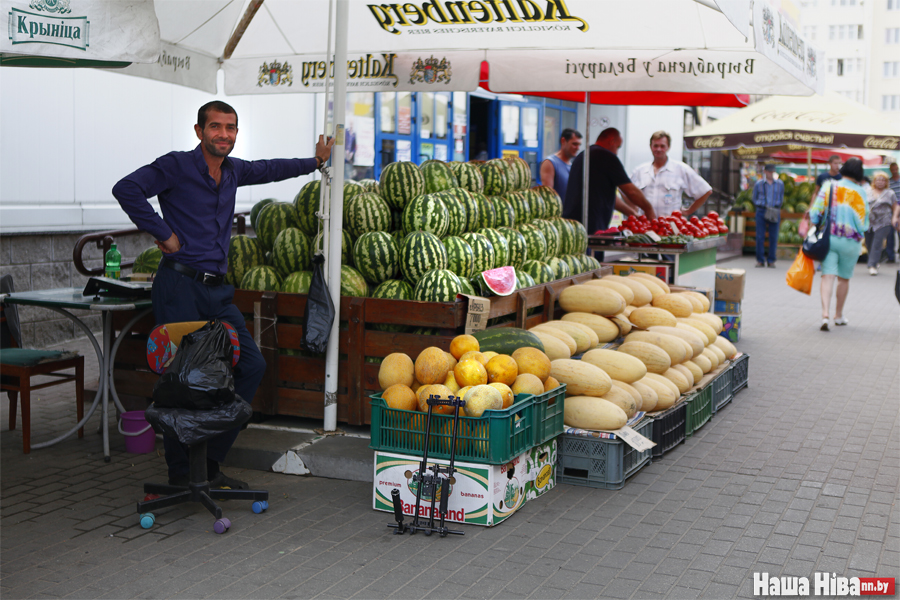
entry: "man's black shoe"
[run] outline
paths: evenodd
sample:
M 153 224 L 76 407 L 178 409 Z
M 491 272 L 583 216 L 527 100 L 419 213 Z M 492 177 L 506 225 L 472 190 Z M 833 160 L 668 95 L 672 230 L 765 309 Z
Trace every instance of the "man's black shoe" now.
M 210 480 L 209 485 L 211 489 L 238 489 L 245 490 L 250 489 L 247 483 L 229 477 L 220 471 Z

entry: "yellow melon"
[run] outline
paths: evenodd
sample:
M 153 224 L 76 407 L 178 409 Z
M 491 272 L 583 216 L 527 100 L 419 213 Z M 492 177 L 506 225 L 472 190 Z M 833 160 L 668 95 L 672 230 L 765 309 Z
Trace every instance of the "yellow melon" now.
M 696 311 L 704 313 L 708 312 L 711 304 L 709 298 L 704 294 L 698 292 L 690 291 L 685 291 L 680 293 L 682 293 L 695 299 L 700 302 L 702 307 L 700 311 Z
M 623 312 L 617 315 L 614 315 L 608 318 L 619 328 L 619 335 L 624 336 L 628 335 L 632 329 L 632 325 L 628 319 Z
M 671 291 L 667 283 L 660 278 L 655 276 L 648 273 L 638 271 L 629 275 L 648 281 L 656 285 L 662 289 L 664 293 L 668 294 L 672 292 Z
M 652 295 L 647 287 L 639 282 L 623 277 L 616 275 L 610 275 L 602 278 L 603 281 L 609 281 L 623 285 L 627 287 L 632 291 L 633 299 L 629 304 L 636 307 L 647 305 L 652 301 Z
M 693 358 L 691 362 L 695 363 L 701 370 L 703 374 L 709 373 L 713 369 L 710 359 L 705 356 L 701 354 L 701 355 Z
M 642 342 L 651 344 L 660 348 L 669 355 L 671 364 L 678 364 L 690 358 L 692 351 L 687 350 L 685 344 L 677 337 L 656 332 L 646 331 L 634 331 L 625 337 L 625 342 Z
M 612 382 L 613 388 L 617 388 L 631 395 L 635 402 L 637 410 L 642 410 L 643 401 L 641 393 L 636 390 L 632 385 L 619 381 L 613 379 Z
M 707 345 L 714 343 L 716 339 L 717 335 L 713 328 L 703 321 L 699 319 L 691 318 L 679 319 L 679 325 L 684 325 L 692 327 L 701 332 L 706 339 Z
M 576 354 L 578 346 L 574 339 L 567 333 L 561 330 L 545 324 L 541 324 L 528 330 L 529 332 L 537 334 L 538 332 L 555 337 L 565 344 L 568 349 L 570 356 Z
M 521 373 L 516 379 L 511 388 L 515 395 L 526 394 L 538 395 L 543 393 L 544 389 L 544 385 L 537 376 L 527 373 Z
M 514 383 L 518 375 L 518 366 L 516 361 L 510 355 L 497 355 L 489 360 L 485 368 L 488 376 L 488 382 L 492 383 L 497 382 L 508 386 Z
M 689 331 L 677 328 L 677 326 L 653 326 L 648 329 L 652 332 L 661 333 L 681 338 L 691 346 L 693 354 L 690 358 L 702 352 L 705 347 L 705 337 L 701 338 L 700 333 L 696 331 Z
M 620 331 L 618 325 L 606 317 L 590 313 L 580 312 L 570 312 L 562 316 L 562 321 L 578 323 L 587 327 L 594 331 L 598 338 L 598 343 L 606 343 L 615 340 L 619 335 Z
M 687 298 L 678 294 L 665 294 L 654 298 L 652 302 L 652 306 L 666 310 L 676 317 L 689 317 L 693 312 L 693 306 Z
M 627 276 L 628 279 L 639 283 L 646 287 L 652 299 L 665 293 L 661 286 L 655 284 L 652 280 L 639 277 L 635 272 Z
M 638 407 L 634 398 L 629 392 L 614 386 L 606 393 L 602 397 L 603 399 L 611 402 L 623 410 L 628 418 L 632 417 L 636 414 Z
M 433 384 L 443 382 L 449 369 L 449 362 L 443 349 L 433 346 L 422 351 L 417 358 L 415 362 L 415 375 L 417 380 L 423 384 Z
M 701 379 L 703 375 L 703 371 L 697 363 L 692 360 L 688 360 L 681 364 L 691 371 L 695 386 L 700 379 Z
M 592 430 L 609 430 L 613 431 L 622 428 L 627 422 L 628 418 L 626 414 L 621 408 L 610 402 L 599 397 L 583 396 L 572 396 L 566 398 L 564 406 L 564 424 L 570 427 Z
M 554 389 L 558 388 L 561 384 L 553 377 L 549 375 L 544 383 L 544 391 L 547 392 Z
M 632 304 L 634 300 L 634 293 L 631 288 L 619 282 L 612 281 L 607 279 L 596 279 L 585 282 L 588 285 L 595 285 L 609 288 L 620 294 L 625 300 L 626 304 Z
M 487 384 L 488 380 L 488 376 L 486 368 L 476 359 L 471 358 L 459 361 L 454 369 L 454 375 L 457 383 L 463 387 Z
M 723 327 L 722 318 L 707 312 L 704 313 L 697 313 L 691 316 L 692 318 L 699 319 L 706 323 L 716 331 L 717 335 L 722 333 Z
M 679 395 L 687 392 L 690 388 L 691 384 L 685 376 L 680 372 L 671 368 L 662 375 L 674 384 L 678 391 Z
M 378 378 L 381 389 L 385 390 L 389 387 L 396 384 L 402 384 L 408 387 L 412 387 L 415 382 L 415 368 L 412 359 L 407 355 L 403 353 L 393 353 L 384 358 L 379 368 Z
M 570 347 L 557 337 L 545 330 L 536 329 L 532 329 L 531 332 L 540 339 L 544 347 L 544 351 L 548 358 L 552 360 L 560 358 L 569 358 L 571 355 Z
M 657 402 L 653 409 L 648 409 L 651 411 L 660 411 L 668 409 L 675 404 L 678 398 L 677 388 L 670 381 L 659 375 L 655 376 L 666 381 L 663 383 L 657 379 L 651 379 L 649 376 L 654 374 L 648 373 L 648 376 L 640 381 L 635 383 L 636 388 L 640 390 L 640 386 L 646 386 L 652 389 L 657 397 Z
M 468 359 L 474 359 L 479 361 L 482 365 L 486 365 L 489 359 L 482 352 L 478 351 L 469 351 L 462 355 L 458 360 L 460 361 Z
M 621 295 L 611 289 L 597 286 L 574 285 L 561 290 L 558 299 L 558 304 L 565 312 L 588 312 L 605 316 L 612 315 L 622 312 L 627 303 Z
M 418 409 L 422 412 L 428 412 L 427 400 L 432 396 L 442 399 L 447 399 L 451 396 L 456 396 L 450 389 L 443 385 L 438 384 L 422 385 L 417 392 L 417 401 Z M 452 414 L 452 407 L 446 406 L 434 406 L 432 412 L 436 414 Z
M 637 381 L 630 385 L 641 394 L 641 410 L 648 412 L 652 412 L 654 411 L 659 399 L 655 390 L 651 387 L 640 381 Z
M 688 390 L 695 385 L 695 381 L 699 380 L 699 378 L 695 380 L 694 373 L 693 371 L 683 364 L 673 365 L 671 369 L 680 373 L 684 376 L 687 381 L 688 385 Z M 682 392 L 684 394 L 686 390 Z
M 575 395 L 602 396 L 608 392 L 612 385 L 609 375 L 599 367 L 583 361 L 567 359 L 559 359 L 551 362 L 551 375 L 559 381 L 567 386 L 566 394 Z
M 516 361 L 519 374 L 527 373 L 537 376 L 543 383 L 547 380 L 550 374 L 551 362 L 547 355 L 543 352 L 536 348 L 530 347 L 523 347 L 514 351 L 511 356 Z
M 474 336 L 467 334 L 457 336 L 451 341 L 450 348 L 450 352 L 458 361 L 461 356 L 470 351 L 480 351 L 480 346 L 478 341 Z
M 689 301 L 692 306 L 692 312 L 697 313 L 704 312 L 703 305 L 701 301 L 697 298 L 691 295 L 681 292 L 679 294 Z
M 620 345 L 617 351 L 633 356 L 642 362 L 646 367 L 648 372 L 657 373 L 663 373 L 671 367 L 671 359 L 667 353 L 657 346 L 645 342 L 635 341 L 629 341 Z
M 634 309 L 629 316 L 629 320 L 634 326 L 645 330 L 655 326 L 666 326 L 673 327 L 678 323 L 672 313 L 662 308 L 646 306 Z
M 503 401 L 502 393 L 496 388 L 489 385 L 479 385 L 473 387 L 469 390 L 464 398 L 466 415 L 470 417 L 481 417 L 486 410 L 498 410 L 502 407 Z
M 411 388 L 403 384 L 394 384 L 383 391 L 382 397 L 389 408 L 403 410 L 414 411 L 418 409 L 417 395 Z
M 510 386 L 500 382 L 493 382 L 488 384 L 490 386 L 500 391 L 503 401 L 501 406 L 501 410 L 507 408 L 514 403 L 514 394 Z
M 728 340 L 718 335 L 712 344 L 716 346 L 725 354 L 726 358 L 730 359 L 735 357 L 738 352 L 735 346 Z
M 576 353 L 581 353 L 598 345 L 599 339 L 597 335 L 593 330 L 582 324 L 573 321 L 553 320 L 541 325 L 552 327 L 567 333 L 576 342 Z
M 596 349 L 586 352 L 582 357 L 582 361 L 592 364 L 604 370 L 612 379 L 627 383 L 631 383 L 640 379 L 647 373 L 647 367 L 641 360 L 627 353 L 606 349 Z

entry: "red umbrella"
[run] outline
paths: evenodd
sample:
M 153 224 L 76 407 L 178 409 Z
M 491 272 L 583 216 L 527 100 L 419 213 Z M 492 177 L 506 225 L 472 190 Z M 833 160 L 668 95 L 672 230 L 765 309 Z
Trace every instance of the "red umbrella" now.
M 793 151 L 777 152 L 768 156 L 768 158 L 788 163 L 792 163 L 805 164 L 809 162 L 819 164 L 823 164 L 828 162 L 830 156 L 836 155 L 840 157 L 842 162 L 846 162 L 850 158 L 859 158 L 865 166 L 877 166 L 883 164 L 883 156 L 872 151 L 860 149 L 859 150 L 845 149 L 838 150 L 832 149 L 817 149 L 813 148 L 811 154 L 811 160 L 808 160 L 808 156 L 806 151 Z
M 665 106 L 709 106 L 742 108 L 749 104 L 749 96 L 742 94 L 730 94 L 641 91 L 624 91 L 622 92 L 590 92 L 591 104 L 604 105 L 642 105 Z M 586 92 L 518 92 L 518 94 L 578 102 L 585 102 Z M 481 64 L 480 81 L 479 86 L 487 91 L 491 91 L 489 87 L 489 64 L 484 60 Z

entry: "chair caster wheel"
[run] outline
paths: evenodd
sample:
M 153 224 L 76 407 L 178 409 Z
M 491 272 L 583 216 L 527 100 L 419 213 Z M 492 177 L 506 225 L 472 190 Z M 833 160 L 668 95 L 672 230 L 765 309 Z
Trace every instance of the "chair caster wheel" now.
M 158 494 L 146 494 L 143 500 L 145 502 L 157 499 L 160 497 Z
M 230 520 L 224 516 L 223 518 L 216 520 L 214 524 L 214 529 L 215 533 L 219 534 L 223 534 L 230 528 L 231 524 Z
M 150 529 L 155 523 L 155 515 L 152 513 L 145 513 L 140 515 L 140 524 L 142 528 L 146 529 Z
M 252 511 L 257 514 L 260 514 L 268 509 L 268 501 L 255 501 L 252 505 Z

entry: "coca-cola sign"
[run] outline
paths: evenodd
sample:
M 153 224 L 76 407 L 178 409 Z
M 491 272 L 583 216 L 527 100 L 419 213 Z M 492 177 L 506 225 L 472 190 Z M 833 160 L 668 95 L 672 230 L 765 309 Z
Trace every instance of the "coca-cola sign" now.
M 863 147 L 866 148 L 892 150 L 896 150 L 900 144 L 900 138 L 896 137 L 883 137 L 869 136 L 864 140 Z
M 719 148 L 724 146 L 725 140 L 725 136 L 711 136 L 709 137 L 699 137 L 694 140 L 694 148 Z

